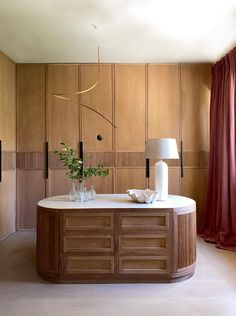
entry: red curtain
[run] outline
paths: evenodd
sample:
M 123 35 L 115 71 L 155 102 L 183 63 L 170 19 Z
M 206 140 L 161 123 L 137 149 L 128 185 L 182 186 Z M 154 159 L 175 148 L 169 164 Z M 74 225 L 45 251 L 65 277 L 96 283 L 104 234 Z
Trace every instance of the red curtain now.
M 200 229 L 200 234 L 206 241 L 216 243 L 217 247 L 230 250 L 236 251 L 236 124 L 236 47 L 233 50 L 213 66 L 212 73 L 211 103 L 210 108 L 210 147 L 209 170 L 207 196 L 205 212 L 202 226 Z

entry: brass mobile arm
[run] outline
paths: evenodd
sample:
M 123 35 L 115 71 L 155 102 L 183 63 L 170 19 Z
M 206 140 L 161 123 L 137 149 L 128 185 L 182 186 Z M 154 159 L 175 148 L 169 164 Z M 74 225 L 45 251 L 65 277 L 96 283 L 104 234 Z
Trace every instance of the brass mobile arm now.
M 70 93 L 62 94 L 54 94 L 54 97 L 64 100 L 71 101 L 69 102 L 75 103 L 96 113 L 111 125 L 115 128 L 118 128 L 112 122 L 101 113 L 97 110 L 93 108 L 89 105 L 87 105 L 79 101 L 74 100 L 70 97 L 67 96 L 77 95 L 81 95 L 90 91 L 96 87 L 99 82 L 100 78 L 100 64 L 99 45 L 98 47 L 97 54 L 97 58 L 98 74 L 97 79 L 94 84 L 87 88 L 83 90 Z M 83 141 L 80 141 L 79 149 L 80 153 L 80 157 L 82 160 L 83 162 Z M 99 136 L 98 140 L 102 140 L 102 138 L 99 134 L 100 138 Z

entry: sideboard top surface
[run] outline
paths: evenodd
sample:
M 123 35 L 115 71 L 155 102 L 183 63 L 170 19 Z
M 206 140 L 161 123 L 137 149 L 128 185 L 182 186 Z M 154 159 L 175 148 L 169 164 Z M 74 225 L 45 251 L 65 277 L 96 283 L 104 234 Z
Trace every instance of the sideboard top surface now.
M 195 208 L 195 201 L 189 198 L 181 196 L 173 195 L 169 195 L 167 201 L 156 201 L 150 204 L 140 203 L 135 202 L 129 198 L 127 194 L 97 194 L 95 200 L 85 202 L 71 201 L 69 200 L 67 195 L 50 197 L 42 200 L 38 202 L 38 206 L 45 208 L 52 209 L 115 209 L 145 209 L 149 210 L 162 209 L 177 209 L 181 210 L 187 207 Z

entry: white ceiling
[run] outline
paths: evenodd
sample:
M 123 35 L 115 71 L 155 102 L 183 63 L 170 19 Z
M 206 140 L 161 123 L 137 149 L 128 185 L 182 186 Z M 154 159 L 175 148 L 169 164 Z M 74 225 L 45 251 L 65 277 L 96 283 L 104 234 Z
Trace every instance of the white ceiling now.
M 17 62 L 96 62 L 96 47 L 99 43 L 101 54 L 101 62 L 160 62 L 215 61 L 221 57 L 236 44 L 236 0 L 0 0 L 0 49 Z M 92 28 L 93 24 L 98 25 L 97 29 Z

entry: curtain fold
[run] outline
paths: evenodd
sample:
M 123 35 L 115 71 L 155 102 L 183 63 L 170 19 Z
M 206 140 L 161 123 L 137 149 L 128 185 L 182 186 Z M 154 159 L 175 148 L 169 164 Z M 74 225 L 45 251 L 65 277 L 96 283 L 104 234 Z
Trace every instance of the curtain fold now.
M 216 243 L 217 247 L 230 250 L 236 251 L 236 124 L 236 47 L 233 50 L 213 66 L 212 71 L 211 104 L 210 102 L 210 146 L 209 169 L 207 196 L 203 224 L 200 229 L 199 233 L 206 241 Z

